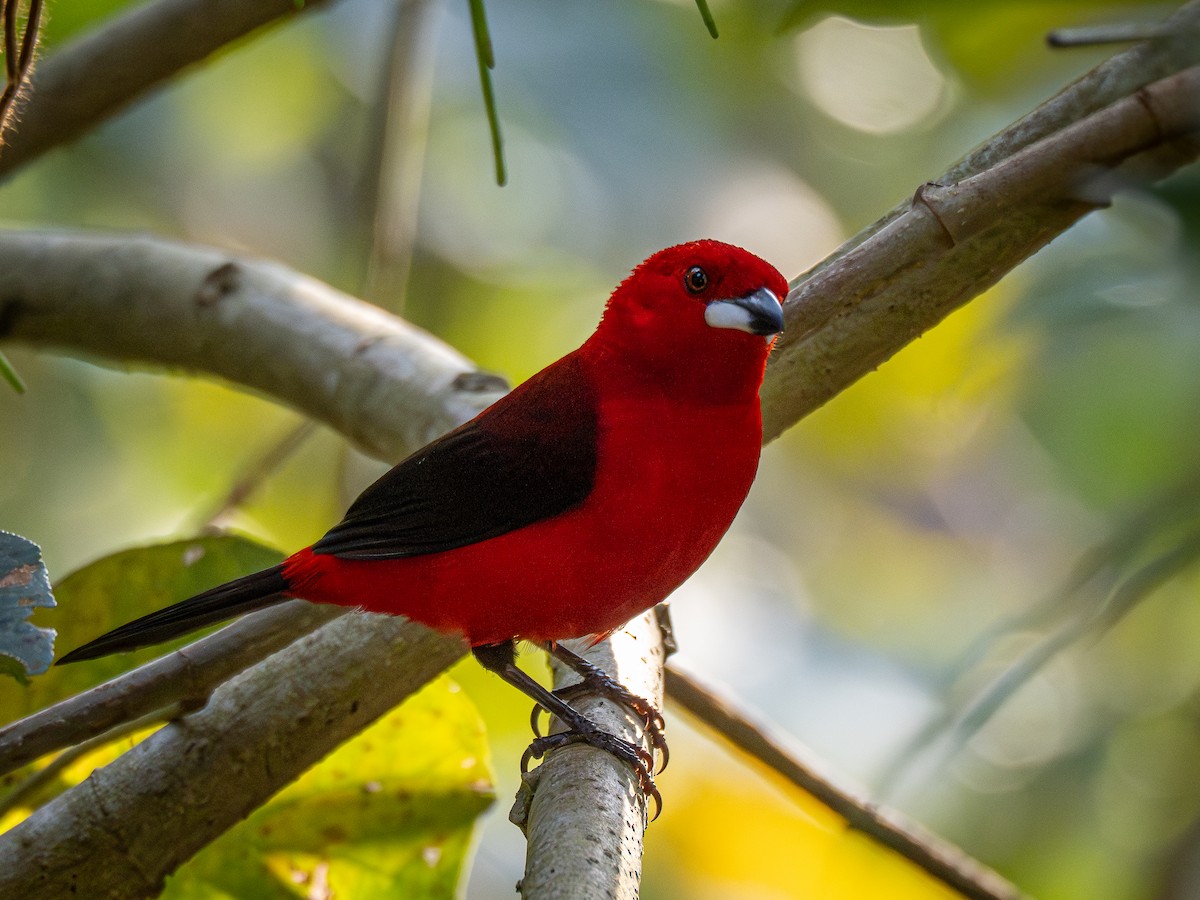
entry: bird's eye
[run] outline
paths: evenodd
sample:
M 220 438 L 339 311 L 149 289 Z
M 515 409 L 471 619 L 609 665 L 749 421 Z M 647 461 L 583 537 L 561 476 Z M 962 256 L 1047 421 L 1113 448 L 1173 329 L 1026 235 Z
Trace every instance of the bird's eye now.
M 707 274 L 700 266 L 693 266 L 684 274 L 684 282 L 686 290 L 693 295 L 701 293 L 708 286 L 709 280 Z

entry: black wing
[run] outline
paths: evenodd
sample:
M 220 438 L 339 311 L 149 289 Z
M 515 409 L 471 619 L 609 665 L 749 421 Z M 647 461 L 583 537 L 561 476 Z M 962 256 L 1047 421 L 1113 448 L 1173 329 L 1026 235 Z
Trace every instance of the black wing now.
M 575 356 L 571 355 L 530 379 L 477 417 L 408 457 L 367 488 L 351 506 L 344 519 L 314 545 L 313 552 L 353 559 L 385 559 L 441 552 L 485 540 L 563 512 L 580 504 L 592 490 L 596 464 L 597 417 L 594 394 Z

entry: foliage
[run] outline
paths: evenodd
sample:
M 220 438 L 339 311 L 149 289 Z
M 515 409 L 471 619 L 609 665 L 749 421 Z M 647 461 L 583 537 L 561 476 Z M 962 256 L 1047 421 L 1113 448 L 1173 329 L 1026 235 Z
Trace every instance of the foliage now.
M 493 802 L 486 738 L 473 705 L 454 683 L 443 676 L 359 736 L 344 745 L 179 870 L 162 895 L 170 900 L 198 897 L 256 898 L 309 896 L 325 890 L 338 897 L 453 897 L 477 816 Z
M 36 627 L 25 621 L 35 609 L 56 606 L 38 546 L 17 535 L 0 530 L 0 673 L 8 674 L 25 683 L 25 675 L 41 674 L 48 667 L 53 657 L 54 630 Z
M 203 537 L 119 551 L 89 564 L 63 578 L 56 587 L 59 612 L 55 619 L 59 648 L 70 649 L 132 619 L 188 597 L 218 583 L 277 563 L 282 555 L 256 542 L 237 535 Z M 24 689 L 7 685 L 0 686 L 0 721 L 9 722 L 103 681 L 163 652 L 162 648 L 148 648 L 134 653 L 51 670 Z

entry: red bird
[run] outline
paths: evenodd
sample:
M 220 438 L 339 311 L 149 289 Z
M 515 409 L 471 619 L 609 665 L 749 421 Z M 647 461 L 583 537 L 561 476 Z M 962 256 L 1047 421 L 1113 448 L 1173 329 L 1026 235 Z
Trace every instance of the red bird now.
M 464 636 L 480 661 L 565 722 L 572 731 L 536 741 L 531 754 L 578 739 L 604 748 L 632 764 L 647 785 L 646 753 L 608 734 L 514 666 L 514 640 L 540 642 L 595 684 L 604 683 L 645 716 L 644 706 L 557 641 L 609 632 L 667 597 L 706 560 L 730 525 L 754 479 L 761 447 L 760 389 L 768 354 L 783 327 L 782 302 L 788 283 L 774 267 L 740 248 L 707 239 L 669 248 L 649 257 L 613 292 L 597 330 L 583 345 L 529 379 L 473 419 L 413 454 L 368 487 L 326 536 L 272 568 L 240 578 L 118 628 L 61 658 L 60 665 L 149 645 L 292 597 L 408 617 L 441 631 Z

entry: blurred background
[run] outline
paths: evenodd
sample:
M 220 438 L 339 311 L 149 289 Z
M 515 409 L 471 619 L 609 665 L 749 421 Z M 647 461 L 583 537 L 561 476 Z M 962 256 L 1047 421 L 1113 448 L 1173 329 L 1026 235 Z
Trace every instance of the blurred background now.
M 1084 221 L 990 291 L 767 448 L 758 484 L 728 539 L 672 603 L 683 663 L 819 754 L 829 768 L 938 831 L 1036 896 L 1106 900 L 1200 896 L 1200 295 L 1200 172 L 1188 170 L 1156 190 L 1131 192 Z M 742 244 L 795 277 L 979 143 L 1096 64 L 1108 51 L 1047 49 L 1048 29 L 1099 21 L 1160 19 L 1172 6 L 1089 2 L 713 2 L 721 37 L 713 42 L 692 3 L 630 0 L 600 4 L 493 3 L 488 8 L 509 184 L 497 187 L 466 2 L 411 3 L 401 32 L 404 90 L 384 90 L 397 31 L 394 2 L 343 0 L 239 44 L 69 148 L 53 152 L 0 185 L 0 227 L 141 230 L 273 258 L 399 312 L 516 383 L 590 334 L 608 290 L 651 250 L 703 235 Z M 40 542 L 53 579 L 116 550 L 195 533 L 250 463 L 297 425 L 297 414 L 223 385 L 7 347 L 5 351 L 30 388 L 22 397 L 0 388 L 0 527 Z M 647 835 L 644 898 L 855 897 L 855 867 L 892 865 L 831 832 L 807 799 L 746 763 L 669 708 L 673 763 L 661 780 L 666 810 Z M 316 538 L 380 468 L 321 430 L 266 481 L 230 524 L 272 546 L 291 550 Z M 467 662 L 453 672 L 487 724 L 499 798 L 477 831 L 466 897 L 510 897 L 523 865 L 523 837 L 505 819 L 527 733 L 527 701 Z M 51 4 L 44 53 L 120 8 L 120 2 Z M 387 152 L 377 151 L 383 108 L 393 112 Z

